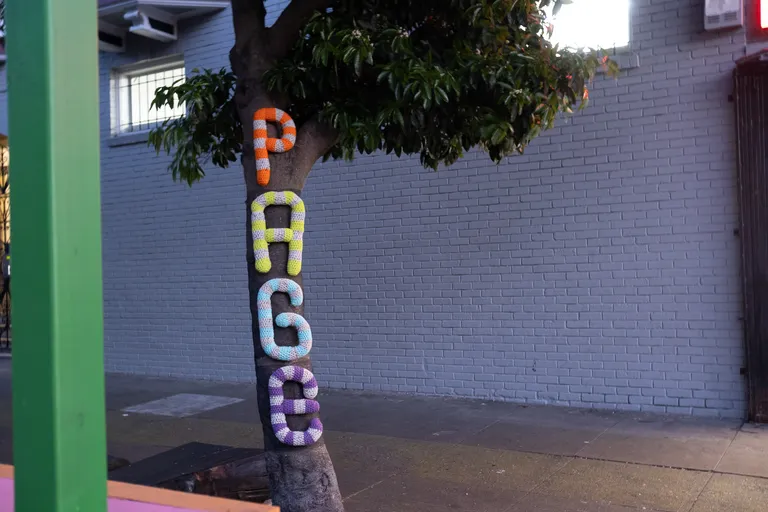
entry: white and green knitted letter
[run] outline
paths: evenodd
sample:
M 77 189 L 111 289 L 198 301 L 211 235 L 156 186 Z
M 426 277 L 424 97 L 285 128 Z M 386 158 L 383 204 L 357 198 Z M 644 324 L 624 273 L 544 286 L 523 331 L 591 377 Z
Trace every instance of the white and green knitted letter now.
M 303 238 L 306 209 L 303 201 L 295 192 L 287 191 L 283 192 L 266 192 L 253 201 L 251 207 L 252 236 L 256 270 L 261 273 L 268 273 L 271 269 L 271 262 L 267 244 L 277 242 L 287 242 L 289 246 L 289 258 L 287 269 L 289 275 L 296 276 L 301 272 L 303 245 Z M 292 211 L 291 215 L 290 228 L 266 228 L 265 211 L 267 207 L 273 205 L 286 205 L 291 207 Z

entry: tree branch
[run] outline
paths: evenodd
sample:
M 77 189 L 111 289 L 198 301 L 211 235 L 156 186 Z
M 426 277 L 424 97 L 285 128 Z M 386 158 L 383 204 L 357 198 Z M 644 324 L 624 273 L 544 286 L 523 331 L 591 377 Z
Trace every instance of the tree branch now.
M 316 11 L 322 11 L 334 4 L 336 0 L 292 0 L 279 17 L 273 26 L 269 29 L 270 45 L 274 57 L 278 59 L 284 57 L 291 49 L 299 37 L 302 28 L 314 13 Z
M 263 36 L 265 32 L 265 23 L 266 11 L 263 0 L 231 0 L 233 22 L 235 37 L 235 44 L 233 49 L 238 52 L 247 47 L 253 38 Z
M 294 149 L 296 160 L 295 171 L 301 173 L 300 180 L 305 180 L 315 162 L 329 150 L 338 142 L 339 134 L 333 127 L 320 121 L 317 117 L 313 117 L 302 124 L 297 134 L 297 141 Z

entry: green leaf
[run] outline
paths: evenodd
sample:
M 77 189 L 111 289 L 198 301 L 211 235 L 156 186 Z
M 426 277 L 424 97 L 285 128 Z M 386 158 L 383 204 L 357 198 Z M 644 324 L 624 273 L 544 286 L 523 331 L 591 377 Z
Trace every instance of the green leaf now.
M 160 109 L 167 106 L 171 107 L 182 100 L 193 107 L 192 112 L 180 118 L 165 121 L 162 125 L 151 130 L 147 143 L 159 153 L 164 150 L 168 153 L 174 150 L 174 156 L 169 167 L 174 180 L 179 179 L 191 185 L 205 176 L 202 164 L 209 159 L 215 166 L 226 167 L 237 158 L 233 156 L 242 151 L 242 130 L 233 100 L 235 77 L 232 73 L 222 69 L 218 73 L 208 70 L 190 77 L 186 83 L 179 81 L 170 86 L 158 89 L 152 104 L 152 108 Z M 224 98 L 223 104 L 216 98 Z
M 350 159 L 358 152 L 383 151 L 397 155 L 419 155 L 423 165 L 432 168 L 453 163 L 463 152 L 475 147 L 483 149 L 495 161 L 523 150 L 538 134 L 554 125 L 558 116 L 585 107 L 589 101 L 583 94 L 600 67 L 617 77 L 619 68 L 601 52 L 580 53 L 552 46 L 546 39 L 545 9 L 566 3 L 552 0 L 457 0 L 406 2 L 399 0 L 338 0 L 331 11 L 315 13 L 300 31 L 302 35 L 284 57 L 275 62 L 245 53 L 239 55 L 242 62 L 269 65 L 260 82 L 245 78 L 241 84 L 246 95 L 257 92 L 276 101 L 276 105 L 290 113 L 300 128 L 307 119 L 318 118 L 337 132 L 337 142 L 321 156 Z M 152 130 L 148 142 L 157 151 L 172 152 L 171 174 L 190 184 L 202 178 L 209 166 L 228 167 L 243 149 L 243 129 L 233 97 L 237 77 L 230 71 L 195 70 L 187 80 L 157 90 L 151 108 L 187 104 L 187 114 Z M 250 123 L 248 112 L 242 121 Z

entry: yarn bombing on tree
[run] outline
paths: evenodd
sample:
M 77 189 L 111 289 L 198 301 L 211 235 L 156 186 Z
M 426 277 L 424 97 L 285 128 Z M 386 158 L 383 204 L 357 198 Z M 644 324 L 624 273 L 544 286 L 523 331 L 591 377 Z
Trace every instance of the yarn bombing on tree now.
M 270 272 L 272 268 L 268 244 L 283 242 L 288 243 L 289 248 L 287 273 L 292 276 L 300 274 L 302 265 L 303 239 L 306 212 L 304 203 L 297 193 L 289 191 L 276 192 L 271 191 L 258 196 L 251 204 L 251 219 L 253 247 L 256 271 L 263 274 Z M 275 370 L 269 378 L 268 389 L 270 404 L 270 422 L 276 438 L 283 444 L 294 446 L 310 446 L 322 437 L 323 427 L 319 418 L 312 418 L 307 429 L 303 431 L 292 430 L 287 423 L 287 415 L 318 414 L 320 407 L 315 399 L 318 393 L 317 381 L 311 371 L 297 365 L 288 365 Z M 267 356 L 277 361 L 290 362 L 306 357 L 312 348 L 312 334 L 309 324 L 304 317 L 294 312 L 282 312 L 273 321 L 272 297 L 275 292 L 288 293 L 292 307 L 300 307 L 303 303 L 303 291 L 298 283 L 288 278 L 274 278 L 266 282 L 259 290 L 257 296 L 257 313 L 261 348 Z M 296 138 L 296 127 L 289 115 L 278 109 L 261 109 L 254 114 L 254 144 L 256 155 L 257 181 L 260 186 L 269 185 L 270 173 L 269 152 L 284 152 L 293 148 Z M 291 206 L 290 228 L 267 228 L 265 212 L 268 206 Z M 298 335 L 298 346 L 277 346 L 273 323 L 283 328 L 294 327 Z M 302 384 L 304 399 L 285 399 L 283 387 L 288 380 Z M 267 138 L 267 121 L 279 121 L 282 126 L 282 139 Z
M 282 153 L 290 150 L 295 146 L 297 132 L 295 123 L 287 113 L 277 108 L 262 108 L 254 113 L 253 120 L 253 141 L 255 154 L 258 185 L 264 187 L 269 184 L 271 172 L 269 153 Z M 268 137 L 267 122 L 277 122 L 281 124 L 282 137 L 278 139 Z
M 293 277 L 301 272 L 305 210 L 304 201 L 293 191 L 267 192 L 257 197 L 251 204 L 252 237 L 256 271 L 267 274 L 272 268 L 269 252 L 269 243 L 284 242 L 289 243 L 289 259 L 286 271 Z M 309 324 L 304 317 L 293 312 L 280 313 L 273 321 L 272 294 L 279 292 L 288 294 L 293 308 L 303 305 L 303 291 L 298 283 L 288 278 L 273 278 L 262 285 L 257 295 L 257 306 L 260 344 L 266 355 L 275 360 L 288 362 L 297 360 L 308 355 L 312 347 L 312 334 Z M 315 399 L 318 393 L 317 382 L 311 370 L 291 365 L 277 369 L 269 378 L 268 387 L 270 402 L 270 422 L 276 439 L 284 444 L 294 446 L 310 446 L 322 437 L 323 427 L 319 418 L 312 418 L 307 429 L 303 431 L 294 431 L 288 427 L 286 415 L 318 414 L 320 407 Z M 290 229 L 267 229 L 265 213 L 266 208 L 273 205 L 288 205 L 292 208 Z M 273 323 L 283 328 L 292 327 L 296 329 L 299 342 L 297 346 L 277 346 Z M 290 380 L 302 384 L 304 399 L 285 399 L 283 385 Z
M 303 200 L 296 194 L 289 191 L 283 192 L 268 192 L 258 197 L 251 203 L 252 236 L 256 270 L 261 273 L 268 273 L 271 269 L 271 262 L 268 247 L 268 243 L 283 242 L 288 242 L 289 248 L 288 275 L 295 276 L 300 273 L 302 263 L 303 237 L 305 221 L 305 206 Z M 273 205 L 287 205 L 292 207 L 290 228 L 266 228 L 265 211 L 267 207 Z
M 274 321 L 279 327 L 295 327 L 298 332 L 299 346 L 279 346 L 275 343 L 271 301 L 272 295 L 276 292 L 287 293 L 290 297 L 291 303 L 295 308 L 303 304 L 303 291 L 297 283 L 289 279 L 272 279 L 263 285 L 259 291 L 257 297 L 258 318 L 260 342 L 263 349 L 267 355 L 274 359 L 282 361 L 293 361 L 309 354 L 312 346 L 312 336 L 309 324 L 302 316 L 294 313 L 282 313 L 277 316 Z
M 298 366 L 286 366 L 275 371 L 269 379 L 269 387 L 271 422 L 275 435 L 282 443 L 295 446 L 307 446 L 313 444 L 319 440 L 323 432 L 323 427 L 320 419 L 314 418 L 310 421 L 309 428 L 305 431 L 293 431 L 287 426 L 286 414 L 306 414 L 319 412 L 320 407 L 318 402 L 314 400 L 318 393 L 318 387 L 315 377 L 310 371 Z M 283 386 L 288 380 L 302 383 L 304 399 L 284 399 Z

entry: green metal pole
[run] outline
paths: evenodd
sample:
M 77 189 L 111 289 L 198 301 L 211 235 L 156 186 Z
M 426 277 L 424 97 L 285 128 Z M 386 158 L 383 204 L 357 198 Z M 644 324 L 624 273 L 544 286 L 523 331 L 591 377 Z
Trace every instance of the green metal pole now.
M 15 171 L 11 201 L 13 260 L 13 418 L 16 512 L 96 512 L 106 510 L 106 447 L 104 390 L 98 110 L 97 0 L 6 0 L 9 103 L 9 148 Z

